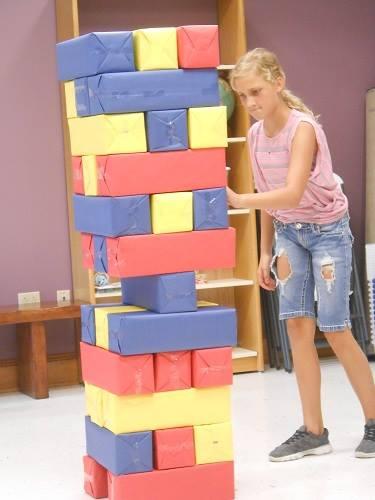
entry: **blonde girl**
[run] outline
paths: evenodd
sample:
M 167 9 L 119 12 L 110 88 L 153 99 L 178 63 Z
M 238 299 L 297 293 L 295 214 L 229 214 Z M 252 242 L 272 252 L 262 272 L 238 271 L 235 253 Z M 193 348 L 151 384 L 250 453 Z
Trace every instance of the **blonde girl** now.
M 227 188 L 228 202 L 233 208 L 252 208 L 261 210 L 261 248 L 258 275 L 259 284 L 268 291 L 279 287 L 280 319 L 286 320 L 303 414 L 303 425 L 288 439 L 269 454 L 270 461 L 287 461 L 301 458 L 306 455 L 321 455 L 332 451 L 328 436 L 328 430 L 324 428 L 321 406 L 321 378 L 319 361 L 314 341 L 316 324 L 325 335 L 328 342 L 343 366 L 363 409 L 365 420 L 364 437 L 355 451 L 356 456 L 362 458 L 375 457 L 375 389 L 373 377 L 366 357 L 352 336 L 349 306 L 351 263 L 353 237 L 349 225 L 348 201 L 334 177 L 330 154 L 325 134 L 310 109 L 298 98 L 285 88 L 285 74 L 275 54 L 265 49 L 257 48 L 242 56 L 231 73 L 231 85 L 238 94 L 242 104 L 256 121 L 249 130 L 248 141 L 257 193 L 238 194 Z M 317 309 L 314 300 L 315 290 L 317 297 Z

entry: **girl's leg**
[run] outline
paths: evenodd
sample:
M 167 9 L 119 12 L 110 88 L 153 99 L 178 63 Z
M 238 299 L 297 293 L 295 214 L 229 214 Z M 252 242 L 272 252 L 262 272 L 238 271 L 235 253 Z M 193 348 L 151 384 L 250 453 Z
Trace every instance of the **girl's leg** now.
M 326 338 L 344 368 L 352 386 L 360 401 L 366 421 L 370 419 L 375 419 L 375 386 L 373 376 L 367 359 L 365 355 L 354 338 L 350 329 L 343 331 L 325 333 Z
M 375 457 L 375 391 L 374 382 L 368 362 L 365 356 L 351 334 L 350 310 L 349 295 L 351 287 L 352 236 L 349 225 L 348 216 L 335 223 L 320 226 L 312 245 L 312 256 L 314 277 L 317 289 L 318 301 L 318 324 L 321 331 L 325 332 L 326 338 L 344 367 L 351 383 L 361 403 L 366 420 L 364 437 L 354 453 L 358 458 L 370 458 Z
M 292 351 L 294 368 L 296 375 L 300 398 L 302 406 L 304 424 L 308 431 L 318 435 L 322 434 L 324 429 L 321 405 L 321 377 L 320 366 L 317 352 L 314 341 L 316 325 L 314 319 L 306 317 L 287 319 L 287 329 Z
M 310 317 L 303 316 L 294 318 L 287 319 L 287 329 L 292 351 L 294 369 L 296 374 L 303 414 L 304 424 L 308 431 L 318 435 L 320 435 L 324 430 L 321 406 L 321 377 L 320 366 L 317 351 L 314 342 L 316 327 L 315 319 Z M 291 275 L 292 266 L 289 260 L 289 256 L 285 254 L 277 258 L 277 275 L 280 281 L 284 280 Z
M 318 294 L 318 325 L 325 335 L 331 347 L 342 364 L 354 389 L 361 403 L 366 420 L 375 419 L 375 389 L 373 377 L 366 357 L 353 337 L 350 328 L 350 318 L 349 295 L 351 287 L 352 247 L 352 236 L 347 217 L 340 221 L 327 225 L 322 226 L 316 238 L 312 253 L 314 277 Z
M 320 367 L 314 342 L 315 328 L 314 293 L 314 280 L 312 270 L 312 258 L 310 253 L 304 246 L 297 225 L 280 225 L 276 226 L 277 235 L 275 257 L 272 268 L 279 286 L 279 297 L 280 319 L 287 321 L 287 328 L 292 350 L 293 359 L 302 406 L 304 420 L 304 424 L 287 440 L 270 452 L 269 457 L 271 461 L 286 461 L 299 459 L 307 455 L 319 455 L 328 453 L 332 451 L 328 436 L 328 431 L 323 428 L 320 394 Z

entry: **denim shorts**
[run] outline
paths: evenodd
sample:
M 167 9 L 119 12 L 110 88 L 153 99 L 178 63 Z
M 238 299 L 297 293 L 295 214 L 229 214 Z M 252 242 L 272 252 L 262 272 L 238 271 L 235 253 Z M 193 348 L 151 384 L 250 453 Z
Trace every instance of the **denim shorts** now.
M 352 251 L 353 237 L 349 224 L 349 215 L 347 214 L 339 220 L 326 224 L 300 223 L 282 223 L 274 218 L 275 238 L 275 250 L 271 268 L 279 288 L 279 319 L 284 320 L 289 318 L 304 317 L 317 318 L 317 325 L 321 331 L 326 332 L 340 331 L 351 327 L 349 303 L 352 263 Z M 277 275 L 277 258 L 284 255 L 288 258 L 289 267 L 281 280 Z

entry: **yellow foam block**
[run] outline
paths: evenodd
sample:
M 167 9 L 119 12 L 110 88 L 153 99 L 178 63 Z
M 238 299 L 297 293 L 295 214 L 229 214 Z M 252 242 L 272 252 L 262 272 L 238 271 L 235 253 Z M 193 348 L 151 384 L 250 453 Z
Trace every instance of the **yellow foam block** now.
M 145 311 L 145 309 L 140 307 L 128 305 L 129 306 L 115 306 L 101 307 L 95 308 L 95 317 L 96 339 L 96 345 L 103 348 L 108 350 L 109 344 L 108 321 L 108 315 L 118 313 L 130 313 L 134 312 Z
M 152 430 L 226 422 L 230 420 L 231 405 L 230 400 L 230 386 L 226 386 L 161 392 L 157 392 L 152 394 L 119 396 L 86 383 L 86 406 L 88 414 L 93 422 L 107 429 L 116 434 Z
M 227 138 L 227 112 L 225 106 L 215 106 L 211 107 L 188 108 L 188 124 L 189 146 L 193 149 L 217 147 L 227 147 L 228 143 Z
M 96 416 L 96 421 L 97 425 L 104 426 L 103 417 L 103 400 L 102 389 L 96 386 L 84 382 L 85 388 L 85 399 L 86 415 L 92 415 L 92 414 Z
M 69 118 L 68 122 L 70 134 L 71 152 L 73 156 L 94 155 L 100 155 L 124 153 L 146 152 L 147 148 L 144 119 L 144 113 L 129 113 L 125 114 L 101 115 L 79 118 Z
M 82 156 L 82 166 L 84 186 L 84 194 L 87 195 L 96 196 L 98 193 L 98 181 L 97 164 L 96 155 L 88 155 L 86 156 Z
M 196 464 L 202 464 L 218 462 L 231 461 L 233 460 L 233 449 L 232 428 L 230 422 L 216 424 L 196 426 L 194 428 L 195 454 L 196 454 Z
M 77 117 L 75 89 L 74 81 L 69 81 L 64 83 L 65 92 L 66 112 L 67 118 L 72 118 Z
M 175 192 L 173 193 L 167 193 L 151 195 L 151 209 L 152 231 L 154 234 L 193 231 L 193 192 Z
M 134 48 L 135 58 L 135 65 L 138 70 L 151 70 L 174 69 L 178 69 L 177 43 L 176 28 L 151 28 L 149 29 L 142 29 L 133 31 Z

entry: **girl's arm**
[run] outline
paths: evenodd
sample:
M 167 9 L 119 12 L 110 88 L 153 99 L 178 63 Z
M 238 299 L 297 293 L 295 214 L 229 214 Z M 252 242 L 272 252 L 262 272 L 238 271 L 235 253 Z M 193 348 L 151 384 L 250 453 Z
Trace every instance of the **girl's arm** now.
M 273 217 L 264 210 L 262 208 L 261 213 L 261 234 L 260 255 L 259 264 L 257 272 L 258 282 L 260 286 L 267 290 L 274 290 L 276 286 L 276 281 L 270 276 L 270 268 L 272 260 L 272 248 L 274 236 Z
M 227 187 L 228 203 L 235 208 L 276 209 L 287 209 L 296 208 L 299 204 L 305 190 L 311 171 L 314 156 L 317 150 L 317 143 L 314 128 L 309 122 L 301 122 L 298 126 L 292 143 L 290 159 L 286 183 L 284 187 L 261 193 L 238 194 Z
M 261 213 L 260 221 L 261 225 L 261 234 L 260 251 L 261 255 L 272 255 L 272 248 L 273 246 L 274 234 L 273 217 L 264 210 L 262 208 Z

